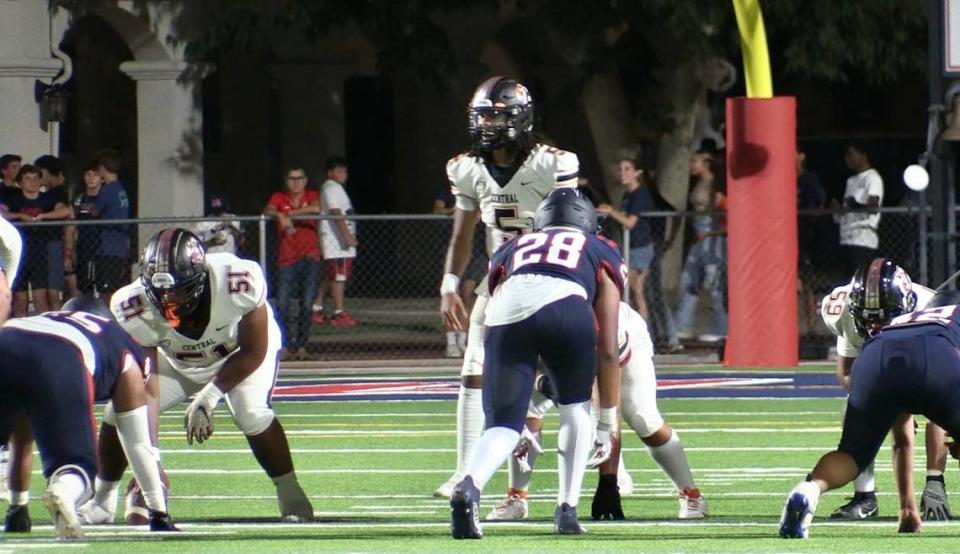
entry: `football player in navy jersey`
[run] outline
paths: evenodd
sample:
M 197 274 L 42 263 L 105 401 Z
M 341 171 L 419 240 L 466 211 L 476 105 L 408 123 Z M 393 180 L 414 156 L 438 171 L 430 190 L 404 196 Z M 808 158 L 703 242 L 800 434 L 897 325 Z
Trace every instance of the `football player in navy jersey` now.
M 780 536 L 786 538 L 806 538 L 821 494 L 847 484 L 872 462 L 892 424 L 906 414 L 922 414 L 954 437 L 960 436 L 960 308 L 957 291 L 941 291 L 933 296 L 924 309 L 894 317 L 887 326 L 873 333 L 854 363 L 848 405 L 838 448 L 822 457 L 809 475 L 790 492 L 780 520 Z M 922 522 L 913 493 L 911 443 L 906 445 L 894 445 L 894 460 L 896 473 L 900 505 L 899 532 L 917 532 Z M 885 296 L 911 293 L 895 286 L 873 293 Z
M 491 260 L 489 279 L 490 301 L 487 308 L 483 391 L 482 398 L 487 427 L 473 449 L 465 477 L 455 486 L 451 498 L 451 531 L 454 538 L 482 539 L 479 523 L 479 492 L 517 446 L 524 425 L 538 361 L 542 356 L 554 386 L 561 419 L 558 440 L 559 464 L 559 491 L 554 521 L 557 534 L 581 534 L 585 532 L 577 520 L 576 508 L 588 459 L 593 467 L 610 456 L 611 435 L 618 424 L 619 375 L 617 333 L 619 301 L 626 272 L 621 256 L 611 243 L 596 236 L 597 224 L 593 205 L 575 189 L 558 189 L 550 193 L 536 210 L 533 225 L 535 232 L 515 238 L 499 249 Z M 594 380 L 598 383 L 600 406 L 596 445 L 593 440 L 590 401 Z
M 0 438 L 7 439 L 18 416 L 26 415 L 38 446 L 48 484 L 42 500 L 52 516 L 58 538 L 71 539 L 83 537 L 76 509 L 91 496 L 97 461 L 93 402 L 109 399 L 114 403 L 121 444 L 133 467 L 134 474 L 143 485 L 152 530 L 163 531 L 176 530 L 167 512 L 156 451 L 151 442 L 148 419 L 145 381 L 150 377 L 151 367 L 140 346 L 112 317 L 106 306 L 94 298 L 82 297 L 69 301 L 62 310 L 7 321 L 0 331 Z

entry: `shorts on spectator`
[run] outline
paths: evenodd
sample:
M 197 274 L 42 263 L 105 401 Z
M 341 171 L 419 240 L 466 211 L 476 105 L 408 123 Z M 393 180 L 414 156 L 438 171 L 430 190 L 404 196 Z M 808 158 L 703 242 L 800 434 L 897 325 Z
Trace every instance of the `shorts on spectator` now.
M 30 288 L 37 290 L 49 288 L 47 283 L 49 276 L 47 255 L 41 256 L 24 256 L 13 287 L 15 292 L 25 292 Z
M 640 271 L 648 271 L 655 255 L 655 250 L 653 244 L 651 243 L 644 246 L 629 249 L 629 268 Z
M 346 282 L 352 273 L 353 258 L 347 257 L 345 258 L 333 258 L 324 260 L 324 267 L 326 279 L 337 282 Z
M 111 293 L 130 283 L 130 277 L 129 273 L 130 265 L 125 257 L 111 256 L 96 256 L 92 260 L 78 262 L 76 269 L 79 290 L 86 293 L 96 292 L 102 294 Z

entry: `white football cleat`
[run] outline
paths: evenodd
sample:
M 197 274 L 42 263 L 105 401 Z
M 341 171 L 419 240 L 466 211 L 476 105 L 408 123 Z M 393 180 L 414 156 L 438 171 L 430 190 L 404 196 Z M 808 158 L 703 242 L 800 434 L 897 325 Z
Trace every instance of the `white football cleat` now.
M 115 520 L 115 510 L 111 511 L 108 508 L 96 503 L 94 500 L 90 500 L 81 506 L 77 511 L 79 521 L 83 524 L 112 524 Z
M 516 493 L 508 495 L 501 503 L 495 506 L 485 518 L 488 521 L 514 521 L 523 520 L 528 518 L 528 500 Z
M 687 487 L 681 492 L 678 498 L 680 507 L 679 508 L 678 519 L 701 519 L 709 516 L 709 510 L 705 499 L 697 488 L 691 488 Z
M 799 484 L 789 493 L 787 501 L 780 519 L 779 535 L 783 538 L 791 538 L 806 539 L 809 535 L 809 530 L 818 503 L 820 492 L 818 487 L 814 483 L 805 481 Z
M 442 484 L 433 492 L 433 496 L 439 498 L 450 498 L 453 492 L 454 487 L 463 479 L 463 476 L 456 473 L 454 473 L 447 481 Z
M 75 506 L 68 500 L 68 496 L 61 491 L 61 484 L 54 480 L 47 488 L 43 497 L 43 503 L 50 513 L 55 527 L 57 538 L 62 540 L 79 539 L 83 538 L 83 532 L 75 510 Z

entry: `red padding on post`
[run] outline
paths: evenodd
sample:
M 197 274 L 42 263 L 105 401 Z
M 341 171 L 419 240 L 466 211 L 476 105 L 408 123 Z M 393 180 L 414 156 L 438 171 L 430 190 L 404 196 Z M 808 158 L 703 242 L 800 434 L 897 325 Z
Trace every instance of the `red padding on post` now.
M 799 338 L 797 300 L 797 271 L 798 247 L 796 197 L 796 102 L 794 97 L 776 97 L 767 99 L 731 98 L 726 101 L 726 120 L 728 199 L 728 282 L 729 326 L 725 357 L 726 366 L 746 367 L 797 366 L 799 356 Z

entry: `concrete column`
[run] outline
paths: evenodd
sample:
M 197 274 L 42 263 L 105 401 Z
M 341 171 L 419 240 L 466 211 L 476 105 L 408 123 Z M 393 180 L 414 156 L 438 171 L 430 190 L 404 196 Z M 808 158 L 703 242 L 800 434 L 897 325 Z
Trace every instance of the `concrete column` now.
M 193 93 L 200 83 L 179 83 L 178 78 L 186 67 L 186 61 L 131 61 L 120 64 L 120 69 L 137 83 L 138 141 L 139 148 L 138 159 L 139 174 L 138 213 L 140 217 L 201 215 L 203 211 L 202 114 Z
M 41 128 L 38 103 L 34 100 L 34 84 L 37 79 L 47 82 L 62 70 L 63 63 L 50 55 L 50 16 L 46 2 L 0 0 L 2 15 L 0 19 L 0 121 L 4 130 L 0 135 L 0 153 L 16 153 L 22 155 L 25 161 L 31 161 L 36 157 L 50 151 L 50 140 L 46 131 Z

